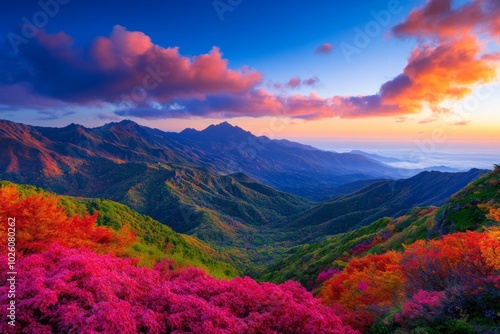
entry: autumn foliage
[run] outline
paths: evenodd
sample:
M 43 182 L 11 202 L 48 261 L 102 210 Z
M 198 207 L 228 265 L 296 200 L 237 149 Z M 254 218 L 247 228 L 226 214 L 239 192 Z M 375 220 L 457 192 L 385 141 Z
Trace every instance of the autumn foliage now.
M 119 255 L 123 254 L 133 241 L 134 237 L 130 231 L 123 229 L 117 232 L 109 228 L 96 226 L 97 212 L 91 216 L 87 214 L 69 216 L 61 204 L 59 197 L 40 193 L 22 196 L 15 186 L 5 186 L 0 188 L 0 221 L 6 222 L 10 216 L 16 219 L 16 250 L 19 255 L 28 255 L 42 252 L 48 249 L 52 243 L 74 248 L 81 247 L 91 249 L 102 254 L 107 253 Z M 0 235 L 5 237 L 7 230 L 7 224 L 0 224 Z
M 418 325 L 436 326 L 445 319 L 461 319 L 473 316 L 489 316 L 493 322 L 500 319 L 500 229 L 491 229 L 482 233 L 472 231 L 447 235 L 438 240 L 418 241 L 406 247 L 403 253 L 388 252 L 382 255 L 369 255 L 351 260 L 342 272 L 335 275 L 325 282 L 319 296 L 325 304 L 333 307 L 346 323 L 364 332 L 378 319 L 382 319 L 395 310 L 401 310 L 394 318 L 399 326 L 413 328 Z M 359 317 L 363 313 L 367 316 Z
M 409 332 L 415 328 L 461 333 L 470 329 L 464 319 L 479 317 L 495 326 L 500 324 L 500 229 L 486 227 L 484 232 L 465 232 L 446 235 L 436 240 L 421 240 L 404 247 L 403 251 L 368 255 L 350 259 L 342 270 L 334 267 L 325 270 L 318 277 L 318 284 L 324 283 L 317 299 L 297 283 L 289 282 L 283 284 L 259 283 L 247 277 L 220 281 L 195 268 L 176 269 L 171 259 L 162 260 L 153 268 L 137 267 L 138 260 L 121 258 L 134 243 L 134 236 L 126 229 L 116 230 L 96 225 L 97 214 L 70 215 L 62 205 L 59 197 L 37 192 L 21 192 L 14 186 L 0 187 L 0 220 L 6 222 L 10 216 L 16 219 L 17 282 L 16 289 L 17 311 L 16 328 L 7 325 L 6 321 L 0 322 L 0 332 L 33 333 L 302 333 L 346 333 L 371 332 L 375 323 L 387 330 Z M 356 244 L 348 254 L 353 256 L 367 252 L 388 238 L 389 234 L 374 237 Z M 6 271 L 0 273 L 0 312 L 3 318 L 9 300 Z M 6 241 L 7 224 L 0 224 L 0 236 Z M 488 219 L 495 220 L 497 209 L 491 208 Z M 5 246 L 0 253 L 4 257 Z
M 489 212 L 487 216 L 486 217 L 491 220 L 498 222 L 500 222 L 500 208 L 495 208 L 491 207 L 490 209 L 489 207 Z
M 394 252 L 389 252 L 382 255 L 370 255 L 360 258 L 356 258 L 350 261 L 342 273 L 335 275 L 325 283 L 319 295 L 326 305 L 330 305 L 342 314 L 345 321 L 352 326 L 362 331 L 366 331 L 373 323 L 377 315 L 388 310 L 402 301 L 404 297 L 404 292 L 403 288 L 405 280 L 401 265 L 401 254 Z

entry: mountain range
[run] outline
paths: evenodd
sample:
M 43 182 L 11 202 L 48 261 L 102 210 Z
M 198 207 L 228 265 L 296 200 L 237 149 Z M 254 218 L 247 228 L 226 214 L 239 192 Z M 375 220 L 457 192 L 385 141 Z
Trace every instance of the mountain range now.
M 63 128 L 49 128 L 28 126 L 7 121 L 0 121 L 1 156 L 7 158 L 0 162 L 0 172 L 16 175 L 18 182 L 30 181 L 35 173 L 49 179 L 58 179 L 57 183 L 66 188 L 79 187 L 74 174 L 77 169 L 91 175 L 94 171 L 94 163 L 101 165 L 111 165 L 129 163 L 166 163 L 208 168 L 212 171 L 222 174 L 242 172 L 258 181 L 269 185 L 281 190 L 312 199 L 319 199 L 330 194 L 336 186 L 359 180 L 379 178 L 390 178 L 395 179 L 413 176 L 415 171 L 396 169 L 358 154 L 326 152 L 309 146 L 283 140 L 272 140 L 264 136 L 258 137 L 226 122 L 210 126 L 202 131 L 187 129 L 179 133 L 166 132 L 141 126 L 131 121 L 112 123 L 92 129 L 73 124 Z
M 385 217 L 398 217 L 405 214 L 415 207 L 438 206 L 444 204 L 449 197 L 460 190 L 486 172 L 486 170 L 472 169 L 468 172 L 452 173 L 447 173 L 435 171 L 429 172 L 423 172 L 409 179 L 397 180 L 380 180 L 350 194 L 339 197 L 331 201 L 323 202 L 296 216 L 287 224 L 287 228 L 295 229 L 306 226 L 312 235 L 332 235 L 352 230 L 367 225 L 376 220 Z
M 101 198 L 122 203 L 170 227 L 177 232 L 193 236 L 207 243 L 217 251 L 226 254 L 231 265 L 248 274 L 259 277 L 267 264 L 281 259 L 289 248 L 364 226 L 381 217 L 403 215 L 415 206 L 440 205 L 451 195 L 479 176 L 482 171 L 476 170 L 460 173 L 423 172 L 408 179 L 393 180 L 415 171 L 401 171 L 358 154 L 325 152 L 306 145 L 256 136 L 226 122 L 210 126 L 202 131 L 187 129 L 179 133 L 166 132 L 141 126 L 131 121 L 107 124 L 101 127 L 91 129 L 75 124 L 62 128 L 35 127 L 0 120 L 0 179 L 23 184 L 32 184 L 60 194 L 92 198 Z M 318 204 L 310 199 L 325 198 Z

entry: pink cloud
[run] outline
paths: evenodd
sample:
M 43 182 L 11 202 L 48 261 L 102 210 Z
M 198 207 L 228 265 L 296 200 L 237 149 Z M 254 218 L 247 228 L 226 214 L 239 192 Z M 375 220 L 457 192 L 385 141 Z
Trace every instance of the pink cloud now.
M 287 84 L 287 86 L 291 88 L 291 89 L 295 89 L 300 87 L 302 82 L 300 78 L 296 77 L 292 77 Z
M 312 88 L 317 86 L 318 85 L 320 81 L 318 77 L 314 77 L 307 79 L 302 79 L 298 77 L 291 77 L 287 83 L 280 83 L 269 81 L 267 85 L 268 88 L 276 90 L 280 90 L 291 89 L 293 90 L 301 88 L 304 86 Z
M 16 68 L 4 69 L 10 77 L 10 82 L 1 82 L 5 85 L 22 83 L 30 86 L 35 93 L 66 102 L 92 103 L 107 102 L 122 102 L 141 103 L 150 101 L 167 102 L 174 98 L 203 98 L 209 94 L 243 93 L 259 85 L 263 74 L 245 67 L 235 70 L 228 68 L 228 63 L 218 48 L 214 48 L 208 53 L 191 58 L 180 55 L 178 48 L 164 48 L 152 43 L 149 37 L 140 32 L 130 32 L 120 26 L 115 26 L 109 37 L 99 37 L 87 48 L 79 49 L 75 48 L 71 39 L 63 33 L 52 35 L 41 32 L 34 41 L 21 50 Z
M 333 50 L 333 45 L 329 43 L 324 43 L 316 48 L 315 51 L 316 54 L 330 54 Z
M 471 123 L 469 122 L 471 121 L 460 121 L 453 123 L 453 125 L 458 126 L 466 126 Z

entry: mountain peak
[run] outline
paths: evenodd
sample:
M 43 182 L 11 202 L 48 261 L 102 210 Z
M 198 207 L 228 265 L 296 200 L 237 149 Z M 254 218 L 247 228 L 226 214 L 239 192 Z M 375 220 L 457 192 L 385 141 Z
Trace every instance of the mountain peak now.
M 205 129 L 201 131 L 201 133 L 209 135 L 212 137 L 221 138 L 233 138 L 231 139 L 245 137 L 252 134 L 237 126 L 232 125 L 226 121 L 216 125 L 211 125 Z
M 202 130 L 202 132 L 207 130 L 210 129 L 227 130 L 231 130 L 238 129 L 242 131 L 244 131 L 244 130 L 237 126 L 233 126 L 233 125 L 226 121 L 223 122 L 218 124 L 213 124 L 206 128 L 207 129 Z
M 126 126 L 133 126 L 138 125 L 137 123 L 128 119 L 126 119 L 121 121 L 117 124 L 120 124 Z
M 190 128 L 183 130 L 180 134 L 191 137 L 196 138 L 202 138 L 205 140 L 222 140 L 239 139 L 245 138 L 252 135 L 251 133 L 237 126 L 232 125 L 226 121 L 218 124 L 213 124 L 204 129 L 200 131 L 195 130 Z
M 104 129 L 113 127 L 120 126 L 128 128 L 132 128 L 136 126 L 140 126 L 136 122 L 126 119 L 119 122 L 113 122 L 107 123 L 100 127 Z

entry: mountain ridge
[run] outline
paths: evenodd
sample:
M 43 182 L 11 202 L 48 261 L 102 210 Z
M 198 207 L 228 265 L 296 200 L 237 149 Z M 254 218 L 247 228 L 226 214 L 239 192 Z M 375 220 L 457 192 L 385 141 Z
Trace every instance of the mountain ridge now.
M 225 122 L 217 125 L 212 125 L 201 131 L 187 129 L 179 133 L 167 132 L 143 126 L 131 121 L 112 122 L 99 127 L 89 128 L 74 124 L 59 128 L 51 128 L 23 125 L 8 121 L 0 120 L 0 140 L 10 139 L 4 149 L 34 151 L 31 155 L 44 157 L 38 167 L 47 175 L 63 175 L 68 171 L 73 171 L 81 165 L 81 160 L 89 158 L 104 159 L 117 163 L 174 163 L 202 167 L 207 167 L 220 174 L 231 174 L 237 172 L 243 172 L 257 180 L 281 190 L 314 199 L 329 195 L 328 188 L 354 181 L 376 178 L 401 178 L 413 173 L 409 171 L 398 170 L 360 155 L 343 154 L 324 151 L 305 145 L 284 140 L 273 140 L 266 137 L 257 137 L 249 132 Z M 6 132 L 22 133 L 24 138 L 8 136 Z M 12 154 L 8 154 L 10 160 L 15 160 Z

